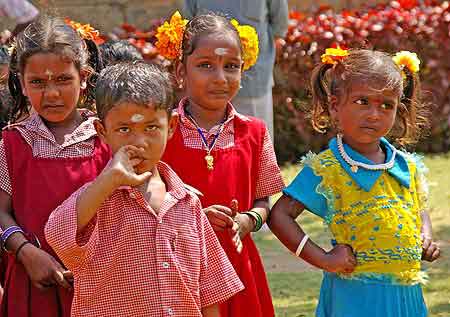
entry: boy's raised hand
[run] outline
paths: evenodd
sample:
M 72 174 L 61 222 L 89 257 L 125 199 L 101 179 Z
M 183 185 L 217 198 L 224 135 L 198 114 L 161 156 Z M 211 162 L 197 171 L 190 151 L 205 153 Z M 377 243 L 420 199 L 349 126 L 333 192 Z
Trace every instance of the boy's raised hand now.
M 108 164 L 107 168 L 109 173 L 111 173 L 113 182 L 118 186 L 134 186 L 141 185 L 151 177 L 152 174 L 149 170 L 141 174 L 137 174 L 136 167 L 138 165 L 145 159 L 145 153 L 144 149 L 140 148 L 130 145 L 126 145 L 119 149 L 114 155 L 112 161 Z
M 352 273 L 354 270 L 357 263 L 356 259 L 350 246 L 343 244 L 337 244 L 333 249 L 326 253 L 324 269 L 329 272 L 340 273 Z

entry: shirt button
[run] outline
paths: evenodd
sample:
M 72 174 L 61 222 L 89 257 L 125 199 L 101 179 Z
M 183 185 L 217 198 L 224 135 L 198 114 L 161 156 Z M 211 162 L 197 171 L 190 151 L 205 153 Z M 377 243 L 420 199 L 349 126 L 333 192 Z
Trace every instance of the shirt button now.
M 172 315 L 170 316 L 174 315 L 174 312 L 172 308 L 169 308 L 167 311 L 169 315 Z
M 129 194 L 129 196 L 130 198 L 135 199 L 136 199 L 136 194 L 132 192 Z
M 165 262 L 162 263 L 163 268 L 168 269 L 170 267 L 169 263 Z
M 163 222 L 163 221 L 160 217 L 158 220 L 159 225 L 160 224 L 164 223 Z

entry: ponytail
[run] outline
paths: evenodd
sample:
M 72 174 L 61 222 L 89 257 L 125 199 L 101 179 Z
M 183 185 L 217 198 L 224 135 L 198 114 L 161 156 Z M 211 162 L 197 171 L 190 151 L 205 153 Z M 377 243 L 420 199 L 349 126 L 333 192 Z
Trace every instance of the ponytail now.
M 24 116 L 29 115 L 28 101 L 26 96 L 23 95 L 23 91 L 19 77 L 19 69 L 18 64 L 17 49 L 14 47 L 11 54 L 9 68 L 8 86 L 10 94 L 13 99 L 13 105 L 8 115 L 10 123 L 14 123 Z
M 312 74 L 311 81 L 313 100 L 312 118 L 311 118 L 313 129 L 320 133 L 325 133 L 330 126 L 330 116 L 328 107 L 329 105 L 329 99 L 330 91 L 327 87 L 326 82 L 326 74 L 329 69 L 333 67 L 333 65 L 327 64 L 321 64 L 314 69 Z
M 85 44 L 89 54 L 88 61 L 89 66 L 92 68 L 92 72 L 87 80 L 86 84 L 87 84 L 84 94 L 83 106 L 92 110 L 95 105 L 95 92 L 96 82 L 99 74 L 103 68 L 103 64 L 100 52 L 98 47 L 94 41 L 90 39 L 84 39 Z

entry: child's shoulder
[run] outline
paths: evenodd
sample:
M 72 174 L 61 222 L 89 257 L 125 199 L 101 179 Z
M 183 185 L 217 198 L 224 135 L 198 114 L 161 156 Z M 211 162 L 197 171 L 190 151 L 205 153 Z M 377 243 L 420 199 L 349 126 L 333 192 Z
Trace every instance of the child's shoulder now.
M 322 168 L 326 168 L 339 165 L 339 161 L 336 158 L 331 149 L 325 149 L 317 154 L 312 152 L 311 151 L 304 155 L 301 160 L 300 162 L 302 166 L 307 166 L 313 169 Z

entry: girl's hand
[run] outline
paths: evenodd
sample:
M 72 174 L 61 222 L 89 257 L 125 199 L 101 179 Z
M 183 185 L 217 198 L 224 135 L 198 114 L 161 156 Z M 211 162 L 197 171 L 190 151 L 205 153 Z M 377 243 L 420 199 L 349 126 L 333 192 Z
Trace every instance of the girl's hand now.
M 431 262 L 435 261 L 436 259 L 440 257 L 440 249 L 436 242 L 433 241 L 432 238 L 428 237 L 423 237 L 422 254 L 422 260 L 423 260 Z
M 333 249 L 326 253 L 324 269 L 329 272 L 340 273 L 344 273 L 348 274 L 353 272 L 357 263 L 356 259 L 350 246 L 343 244 L 337 244 Z
M 212 205 L 202 210 L 206 215 L 214 231 L 222 231 L 233 228 L 236 225 L 232 217 L 233 213 L 231 209 L 227 207 L 220 205 Z
M 66 270 L 58 261 L 49 254 L 31 244 L 27 244 L 23 248 L 16 260 L 22 263 L 31 281 L 32 285 L 40 289 L 45 289 L 52 286 L 59 285 L 67 289 L 71 289 L 72 287 L 70 283 L 73 281 L 73 276 L 71 272 Z
M 136 170 L 136 166 L 145 160 L 145 153 L 144 149 L 140 148 L 130 145 L 126 145 L 119 149 L 115 154 L 111 162 L 107 167 L 106 173 L 110 173 L 111 179 L 115 183 L 116 187 L 123 186 L 134 186 L 141 185 L 151 177 L 152 173 L 148 171 L 141 174 L 137 174 Z

